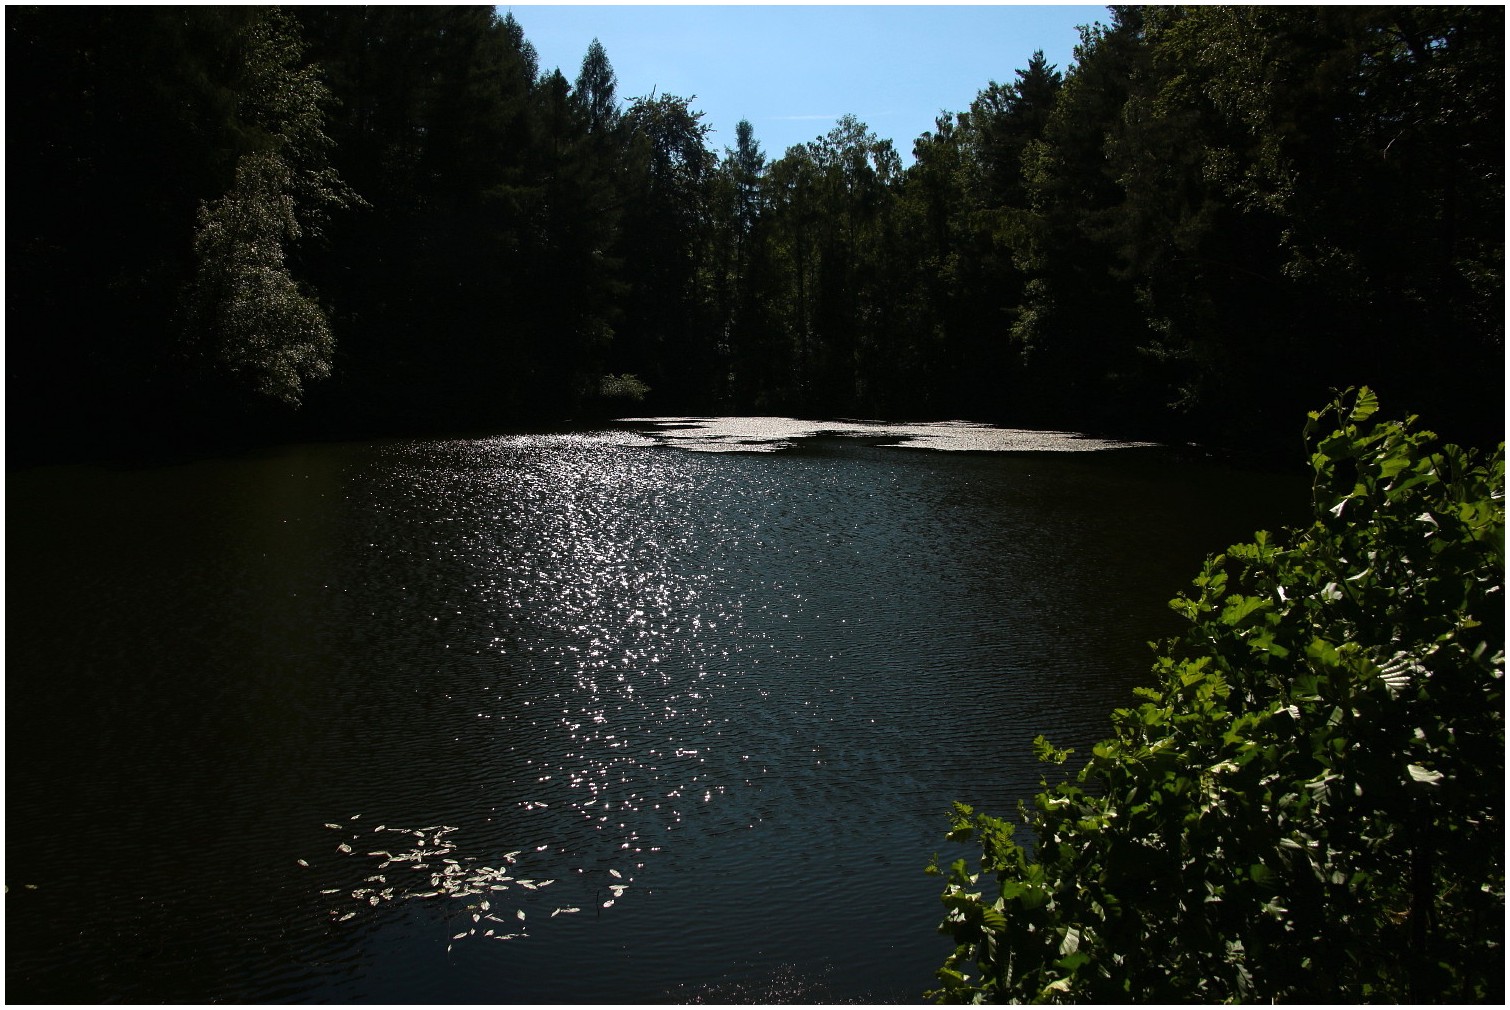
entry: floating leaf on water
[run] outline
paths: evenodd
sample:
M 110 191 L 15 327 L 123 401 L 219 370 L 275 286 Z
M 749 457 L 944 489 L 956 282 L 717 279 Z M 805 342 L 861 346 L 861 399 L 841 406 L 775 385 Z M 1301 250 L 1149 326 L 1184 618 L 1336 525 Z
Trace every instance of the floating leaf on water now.
M 373 906 L 377 906 L 380 902 L 381 898 L 377 895 L 373 895 L 368 898 L 369 905 Z
M 509 889 L 507 885 L 501 884 L 490 885 L 490 890 L 497 891 L 501 891 Z
M 453 935 L 452 940 L 456 940 L 465 938 L 468 935 L 466 931 Z
M 615 869 L 610 869 L 609 872 L 610 875 L 616 878 L 622 878 L 621 872 Z
M 324 889 L 319 893 L 326 895 L 338 893 L 342 890 L 339 888 L 333 888 L 331 889 Z
M 484 936 L 490 937 L 495 935 L 495 931 L 493 929 L 489 929 L 485 931 Z
M 534 882 L 526 880 L 520 880 L 516 882 L 521 886 L 532 891 L 537 889 Z
M 616 899 L 610 899 L 602 904 L 602 908 L 608 908 L 614 905 Z
M 522 910 L 516 910 L 516 915 L 519 920 L 523 921 L 526 917 L 526 913 Z
M 345 921 L 355 917 L 356 913 L 353 911 L 349 911 L 342 915 L 338 921 Z
M 483 900 L 480 904 L 480 908 L 484 911 L 488 911 L 490 908 L 490 904 L 487 900 Z
M 310 865 L 305 859 L 300 858 L 296 860 L 298 865 L 308 868 Z
M 351 815 L 350 820 L 357 820 L 362 815 L 358 814 L 353 814 L 355 815 Z
M 339 852 L 348 854 L 352 853 L 354 849 L 348 844 L 342 843 L 337 846 Z
M 556 881 L 553 879 L 548 879 L 546 880 L 542 880 L 537 882 L 537 886 L 542 888 L 551 885 Z
M 439 891 L 429 891 L 414 894 L 410 896 L 421 898 L 429 898 L 439 896 Z
M 501 923 L 505 922 L 506 920 L 500 918 L 490 913 L 484 916 L 488 920 Z
M 384 831 L 387 825 L 380 825 L 373 829 L 374 833 Z
M 473 913 L 472 918 L 472 922 L 476 923 L 480 922 L 481 918 L 480 913 Z
M 326 828 L 331 829 L 340 830 L 342 827 L 342 825 L 334 823 L 325 823 L 323 826 Z

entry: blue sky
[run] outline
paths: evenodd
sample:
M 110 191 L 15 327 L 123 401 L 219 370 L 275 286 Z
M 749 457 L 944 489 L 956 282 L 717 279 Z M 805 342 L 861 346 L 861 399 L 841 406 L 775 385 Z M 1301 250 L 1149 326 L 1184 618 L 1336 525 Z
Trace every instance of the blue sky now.
M 904 164 L 910 164 L 913 140 L 933 128 L 939 110 L 962 111 L 991 80 L 1009 84 L 1037 48 L 1062 72 L 1071 64 L 1080 24 L 1111 21 L 1106 7 L 1056 5 L 946 6 L 689 6 L 555 6 L 519 4 L 499 7 L 512 12 L 539 55 L 542 72 L 557 67 L 574 82 L 590 40 L 599 38 L 616 73 L 620 102 L 651 92 L 697 98 L 693 105 L 713 129 L 708 146 L 719 153 L 733 145 L 735 124 L 749 118 L 762 149 L 774 161 L 789 147 L 826 133 L 841 114 L 853 113 L 879 136 L 891 139 Z

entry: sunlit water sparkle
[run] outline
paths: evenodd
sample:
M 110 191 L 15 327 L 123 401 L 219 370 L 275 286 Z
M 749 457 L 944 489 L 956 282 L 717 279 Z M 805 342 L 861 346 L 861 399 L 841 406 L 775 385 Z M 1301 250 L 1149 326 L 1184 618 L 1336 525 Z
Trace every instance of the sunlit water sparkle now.
M 1146 639 L 1170 626 L 1163 602 L 1188 580 L 1198 556 L 1263 523 L 1270 478 L 1185 465 L 1144 446 L 1093 456 L 1045 451 L 1115 447 L 1071 436 L 949 425 L 809 424 L 778 419 L 654 419 L 599 431 L 293 448 L 259 457 L 134 472 L 61 467 L 12 477 L 11 512 L 34 536 L 12 546 L 7 979 L 14 999 L 458 1002 L 916 1000 L 948 946 L 936 935 L 938 882 L 922 874 L 954 798 L 1003 812 L 1038 785 L 1032 736 L 1084 747 L 1147 669 Z M 22 826 L 45 825 L 87 860 L 20 859 Z

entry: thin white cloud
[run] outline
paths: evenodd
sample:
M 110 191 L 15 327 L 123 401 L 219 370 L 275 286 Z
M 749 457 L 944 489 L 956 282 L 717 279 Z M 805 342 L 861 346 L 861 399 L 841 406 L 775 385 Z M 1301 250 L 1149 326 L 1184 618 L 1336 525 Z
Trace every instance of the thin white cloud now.
M 798 115 L 789 115 L 773 116 L 763 117 L 769 120 L 782 121 L 802 121 L 835 120 L 840 118 L 840 114 L 802 114 Z

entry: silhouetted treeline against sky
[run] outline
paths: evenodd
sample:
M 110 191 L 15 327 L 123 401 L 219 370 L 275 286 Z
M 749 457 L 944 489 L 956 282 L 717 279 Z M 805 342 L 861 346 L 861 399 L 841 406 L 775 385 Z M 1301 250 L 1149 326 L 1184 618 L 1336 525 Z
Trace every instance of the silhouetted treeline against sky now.
M 1086 29 L 1070 68 L 1032 59 L 915 141 L 913 165 L 852 116 L 809 144 L 765 153 L 748 123 L 737 124 L 734 148 L 710 150 L 707 124 L 688 97 L 618 95 L 609 54 L 594 42 L 575 77 L 542 68 L 517 22 L 489 7 L 7 7 L 7 389 L 12 460 L 197 439 L 432 432 L 636 413 L 741 413 L 970 419 L 1232 444 L 1293 443 L 1303 417 L 1335 388 L 1366 383 L 1445 433 L 1477 442 L 1503 438 L 1503 7 L 1113 7 L 1109 24 Z M 642 404 L 603 394 L 634 385 L 602 381 L 628 372 L 651 388 Z

